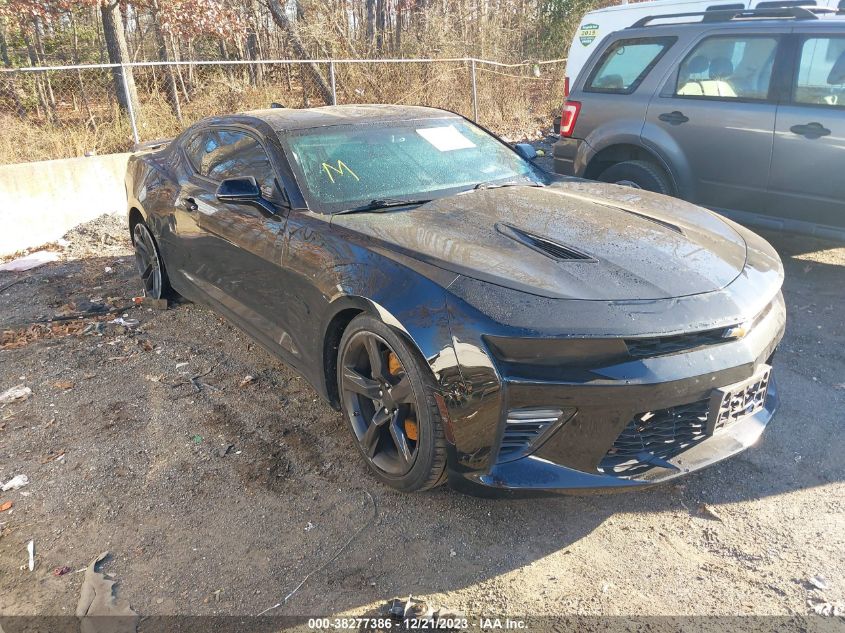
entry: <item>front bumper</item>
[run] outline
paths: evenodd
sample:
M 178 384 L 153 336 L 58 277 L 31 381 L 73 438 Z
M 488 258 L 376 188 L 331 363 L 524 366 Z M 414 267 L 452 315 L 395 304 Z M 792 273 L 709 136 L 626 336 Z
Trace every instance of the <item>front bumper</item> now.
M 733 456 L 747 449 L 758 440 L 776 412 L 779 402 L 775 380 L 769 383 L 765 406 L 754 414 L 741 419 L 710 437 L 668 460 L 676 469 L 655 466 L 633 478 L 628 478 L 594 472 L 587 472 L 563 466 L 538 455 L 530 455 L 515 461 L 496 465 L 487 473 L 465 473 L 461 476 L 450 478 L 450 484 L 454 489 L 477 496 L 499 497 L 504 496 L 524 496 L 558 494 L 581 494 L 640 489 L 675 479 Z
M 639 488 L 667 481 L 705 467 L 740 452 L 756 442 L 779 406 L 776 384 L 767 371 L 785 328 L 785 307 L 780 292 L 742 338 L 695 347 L 685 351 L 664 353 L 625 360 L 605 360 L 575 371 L 565 366 L 547 366 L 545 374 L 501 361 L 480 343 L 456 337 L 455 349 L 467 391 L 453 395 L 446 412 L 449 438 L 454 444 L 450 461 L 449 484 L 458 490 L 481 496 L 579 493 Z M 511 413 L 536 407 L 547 410 L 576 411 L 561 423 L 549 427 L 521 456 L 513 460 L 506 452 Z M 758 376 L 769 376 L 768 388 L 760 391 L 755 408 L 740 406 L 732 424 L 713 426 L 715 394 L 732 393 L 741 386 L 757 383 Z M 628 469 L 615 460 L 631 447 L 631 428 L 650 418 L 643 435 L 652 433 L 651 442 L 639 458 L 641 437 L 634 434 L 638 463 Z M 580 339 L 592 358 L 601 339 Z M 651 429 L 661 418 L 673 434 L 663 447 L 663 427 Z M 691 440 L 682 434 L 692 429 L 696 432 Z M 685 428 L 679 421 L 682 414 L 689 423 Z

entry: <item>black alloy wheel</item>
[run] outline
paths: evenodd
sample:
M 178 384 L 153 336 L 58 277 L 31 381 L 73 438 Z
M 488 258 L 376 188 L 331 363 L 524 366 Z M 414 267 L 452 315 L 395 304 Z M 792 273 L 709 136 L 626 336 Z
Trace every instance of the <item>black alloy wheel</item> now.
M 347 329 L 341 342 L 338 366 L 338 383 L 342 407 L 361 452 L 369 466 L 382 481 L 398 489 L 409 491 L 429 488 L 442 482 L 445 477 L 445 443 L 431 387 L 423 378 L 428 368 L 423 368 L 409 347 L 380 321 L 367 315 L 356 317 Z
M 145 296 L 156 299 L 160 299 L 168 292 L 169 286 L 159 253 L 154 240 L 148 228 L 142 221 L 135 225 L 133 232 L 136 265 L 143 284 Z

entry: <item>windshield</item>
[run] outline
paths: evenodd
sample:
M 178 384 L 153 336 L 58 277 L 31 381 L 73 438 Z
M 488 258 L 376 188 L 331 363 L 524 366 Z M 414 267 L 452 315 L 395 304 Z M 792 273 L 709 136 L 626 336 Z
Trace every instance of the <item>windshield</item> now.
M 472 188 L 480 183 L 543 182 L 542 172 L 494 137 L 466 121 L 456 118 L 365 124 L 351 124 L 282 132 L 280 136 L 308 205 L 315 210 L 331 213 L 365 205 L 374 200 L 389 199 L 429 199 Z

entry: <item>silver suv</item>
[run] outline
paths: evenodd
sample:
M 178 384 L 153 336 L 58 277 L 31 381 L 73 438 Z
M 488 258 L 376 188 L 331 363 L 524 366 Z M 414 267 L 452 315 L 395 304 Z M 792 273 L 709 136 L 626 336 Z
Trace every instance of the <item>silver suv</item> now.
M 623 184 L 668 194 L 717 210 L 744 223 L 845 240 L 845 18 L 799 7 L 747 11 L 729 6 L 704 13 L 649 17 L 607 37 L 587 61 L 563 107 L 559 141 L 554 144 L 554 167 L 558 173 Z

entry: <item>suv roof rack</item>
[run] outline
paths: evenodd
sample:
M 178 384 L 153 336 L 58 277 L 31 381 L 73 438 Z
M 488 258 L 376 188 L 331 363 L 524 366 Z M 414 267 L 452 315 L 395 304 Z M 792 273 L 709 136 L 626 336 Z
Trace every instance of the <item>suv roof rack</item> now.
M 761 9 L 718 9 L 699 12 L 692 12 L 654 15 L 643 17 L 628 28 L 637 28 L 646 26 L 658 19 L 701 17 L 701 22 L 727 22 L 737 19 L 762 18 L 786 18 L 800 20 L 813 20 L 818 19 L 817 13 L 827 13 L 827 10 L 819 10 L 819 8 L 793 5 L 793 6 L 772 7 Z M 691 20 L 682 23 L 690 23 L 695 22 Z

